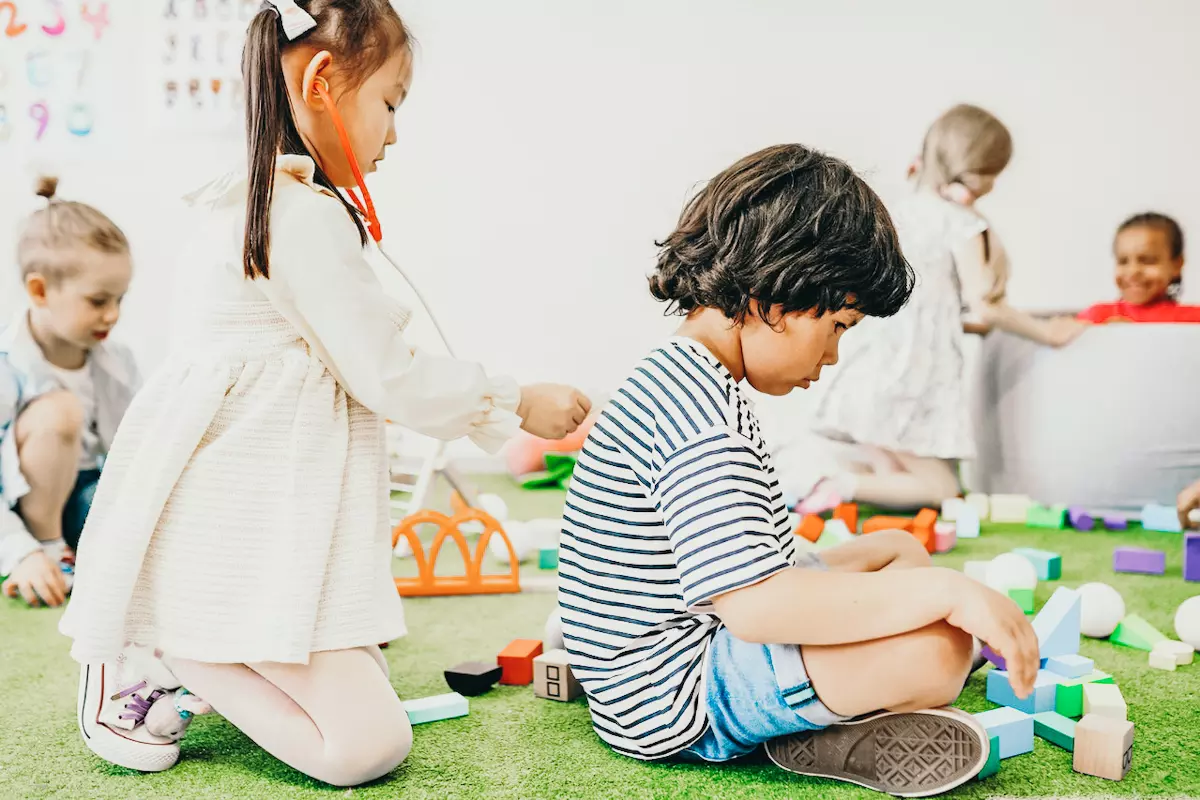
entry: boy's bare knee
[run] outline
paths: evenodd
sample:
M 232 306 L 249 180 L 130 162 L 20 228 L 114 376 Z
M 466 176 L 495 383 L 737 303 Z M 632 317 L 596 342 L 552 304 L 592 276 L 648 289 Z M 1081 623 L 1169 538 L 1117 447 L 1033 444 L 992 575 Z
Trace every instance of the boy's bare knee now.
M 30 437 L 51 435 L 69 442 L 78 440 L 81 436 L 84 419 L 84 411 L 81 403 L 72 393 L 65 391 L 55 391 L 42 396 L 33 401 L 17 419 L 17 440 L 19 449 Z
M 353 741 L 328 741 L 324 768 L 315 777 L 334 786 L 349 787 L 360 785 L 383 777 L 397 767 L 407 758 L 412 746 L 412 728 L 406 715 L 401 708 L 400 717 L 385 720 L 377 719 Z
M 895 711 L 909 711 L 948 705 L 955 701 L 962 689 L 970 670 L 973 652 L 973 639 L 969 634 L 944 622 L 937 622 L 909 635 L 908 642 L 913 649 L 910 662 L 918 671 L 918 677 L 913 683 L 913 695 L 905 702 L 889 710 Z

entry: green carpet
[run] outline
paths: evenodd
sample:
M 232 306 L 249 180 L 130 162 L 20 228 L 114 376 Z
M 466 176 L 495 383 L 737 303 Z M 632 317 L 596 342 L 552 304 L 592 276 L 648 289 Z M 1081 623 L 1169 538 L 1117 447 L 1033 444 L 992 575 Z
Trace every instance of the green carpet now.
M 67 657 L 67 641 L 55 632 L 60 611 L 26 609 L 13 600 L 0 605 L 0 798 L 97 797 L 144 798 L 328 797 L 530 800 L 537 798 L 827 798 L 880 797 L 859 788 L 787 775 L 757 757 L 722 766 L 641 763 L 613 754 L 592 734 L 584 701 L 563 704 L 535 699 L 528 687 L 502 687 L 471 701 L 471 716 L 419 727 L 410 759 L 384 781 L 349 791 L 319 785 L 273 760 L 223 720 L 214 716 L 198 718 L 187 735 L 180 764 L 165 774 L 142 776 L 101 763 L 84 748 L 74 722 L 77 671 Z M 1038 739 L 1033 753 L 1004 761 L 998 776 L 960 788 L 953 797 L 1026 796 L 1200 796 L 1200 663 L 1171 673 L 1148 669 L 1145 653 L 1085 639 L 1081 652 L 1117 678 L 1136 728 L 1132 770 L 1119 784 L 1073 773 L 1069 754 Z M 953 567 L 1022 545 L 1050 549 L 1063 554 L 1063 580 L 1039 585 L 1037 602 L 1045 602 L 1055 586 L 1102 580 L 1120 589 L 1132 611 L 1170 634 L 1174 609 L 1200 586 L 1182 582 L 1179 534 L 1033 531 L 1017 526 L 989 526 L 981 539 L 965 541 L 937 562 Z M 446 691 L 441 669 L 467 659 L 489 659 L 514 637 L 540 638 L 543 623 L 555 600 L 552 594 L 406 600 L 409 636 L 385 650 L 400 697 L 418 697 Z M 1140 545 L 1168 551 L 1165 577 L 1114 575 L 1109 567 L 1113 546 Z M 483 479 L 480 487 L 507 495 L 515 518 L 555 514 L 563 496 L 558 491 L 517 494 L 498 479 Z M 958 704 L 969 712 L 985 709 L 982 675 L 974 676 Z

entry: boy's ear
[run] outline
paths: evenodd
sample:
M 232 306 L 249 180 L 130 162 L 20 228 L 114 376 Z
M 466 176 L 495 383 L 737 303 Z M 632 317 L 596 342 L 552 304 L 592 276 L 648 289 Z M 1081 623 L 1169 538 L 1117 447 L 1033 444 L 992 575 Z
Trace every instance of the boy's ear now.
M 30 300 L 34 305 L 40 307 L 46 304 L 47 280 L 42 274 L 35 272 L 30 272 L 25 278 L 25 287 Z

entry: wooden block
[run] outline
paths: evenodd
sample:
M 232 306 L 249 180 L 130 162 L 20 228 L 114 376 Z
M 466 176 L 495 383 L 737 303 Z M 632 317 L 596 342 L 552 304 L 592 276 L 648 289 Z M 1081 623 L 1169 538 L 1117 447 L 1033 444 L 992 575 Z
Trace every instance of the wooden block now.
M 833 519 L 841 519 L 852 534 L 857 534 L 858 530 L 858 505 L 851 503 L 837 505 L 832 514 Z
M 465 696 L 478 696 L 488 691 L 500 680 L 503 670 L 498 664 L 488 664 L 481 662 L 466 662 L 444 671 L 444 676 L 448 685 L 453 691 Z
M 1130 768 L 1134 730 L 1132 722 L 1094 715 L 1085 715 L 1075 727 L 1075 747 L 1072 768 L 1077 772 L 1116 781 L 1122 780 Z
M 1028 527 L 1058 529 L 1064 529 L 1067 525 L 1067 518 L 1068 512 L 1065 506 L 1058 506 L 1046 507 L 1035 504 L 1031 504 L 1026 511 L 1025 523 Z
M 1164 653 L 1170 656 L 1177 666 L 1185 666 L 1193 663 L 1195 651 L 1189 644 L 1174 640 L 1165 640 L 1154 644 L 1151 653 Z
M 990 518 L 993 523 L 1014 523 L 1025 524 L 1027 516 L 1027 512 L 1033 501 L 1027 495 L 1003 495 L 998 494 L 990 496 Z
M 988 495 L 980 493 L 968 493 L 964 499 L 967 506 L 974 510 L 976 518 L 980 521 L 988 520 L 990 517 L 990 499 Z
M 1177 666 L 1175 658 L 1171 653 L 1158 650 L 1152 650 L 1148 655 L 1148 665 L 1152 668 L 1168 671 L 1175 671 Z
M 886 516 L 876 516 L 864 521 L 862 530 L 863 534 L 868 534 L 884 530 L 890 530 L 895 529 L 913 532 L 913 519 L 909 518 Z
M 997 773 L 1000 768 L 1000 737 L 994 735 L 989 737 L 989 755 L 984 767 L 975 777 L 979 780 L 985 779 Z
M 1028 614 L 1034 612 L 1034 590 L 1030 589 L 1009 589 L 1007 595 L 1021 608 L 1024 613 Z
M 1073 751 L 1074 747 L 1075 731 L 1077 722 L 1054 711 L 1040 712 L 1033 715 L 1035 735 L 1068 751 Z
M 1095 664 L 1093 660 L 1079 655 L 1067 655 L 1049 658 L 1045 668 L 1049 671 L 1069 679 L 1081 678 L 1090 674 L 1095 670 Z
M 539 550 L 539 569 L 546 570 L 553 570 L 558 568 L 559 560 L 559 548 L 556 546 L 549 548 L 543 548 Z
M 1031 623 L 1038 638 L 1040 657 L 1045 658 L 1078 653 L 1079 646 L 1081 618 L 1080 613 L 1080 597 L 1077 591 L 1059 586 Z
M 533 662 L 536 657 L 542 654 L 543 650 L 542 642 L 538 640 L 517 639 L 505 647 L 498 656 L 497 661 L 502 668 L 502 676 L 499 682 L 504 685 L 527 685 L 533 682 Z
M 1173 506 L 1167 506 L 1155 504 L 1150 504 L 1143 507 L 1141 518 L 1143 528 L 1149 531 L 1172 532 L 1178 532 L 1182 531 L 1177 509 Z
M 1059 580 L 1061 576 L 1062 560 L 1059 554 L 1049 551 L 1032 548 L 1016 548 L 1012 552 L 1021 555 L 1031 562 L 1035 568 L 1039 580 Z
M 1127 720 L 1127 707 L 1119 688 L 1114 684 L 1089 683 L 1083 686 L 1083 715 L 1098 715 L 1120 720 Z
M 989 737 L 999 737 L 999 757 L 1003 759 L 1030 752 L 1033 748 L 1034 728 L 1032 716 L 1011 707 L 1001 707 L 973 715 L 985 729 Z
M 1055 710 L 1058 713 L 1068 717 L 1075 718 L 1081 717 L 1083 713 L 1083 686 L 1089 683 L 1114 683 L 1112 676 L 1100 671 L 1094 671 L 1088 675 L 1075 679 L 1061 679 L 1056 689 Z
M 1117 644 L 1147 651 L 1151 651 L 1156 643 L 1167 640 L 1167 637 L 1160 632 L 1138 615 L 1130 614 L 1123 619 L 1110 637 L 1110 641 Z
M 468 699 L 456 692 L 434 696 L 403 701 L 404 708 L 409 718 L 410 723 L 414 725 L 449 719 L 468 715 L 469 711 Z
M 1114 547 L 1112 567 L 1115 572 L 1126 573 L 1161 575 L 1165 573 L 1165 552 L 1157 550 L 1134 547 Z
M 824 529 L 825 522 L 820 516 L 813 514 L 809 514 L 804 516 L 794 531 L 794 535 L 802 538 L 814 544 L 820 537 Z
M 928 553 L 933 554 L 936 548 L 935 533 L 935 527 L 937 522 L 938 512 L 932 509 L 926 508 L 918 512 L 912 523 L 912 532 Z
M 567 651 L 559 649 L 549 651 L 534 659 L 534 694 L 541 698 L 566 702 L 573 700 L 583 694 L 582 688 L 572 674 Z

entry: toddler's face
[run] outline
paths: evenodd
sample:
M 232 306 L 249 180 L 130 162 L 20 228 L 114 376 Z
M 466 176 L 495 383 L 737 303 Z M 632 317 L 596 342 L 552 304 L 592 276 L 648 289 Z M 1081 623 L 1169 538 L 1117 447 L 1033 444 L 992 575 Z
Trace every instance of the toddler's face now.
M 797 388 L 806 389 L 819 378 L 822 366 L 837 364 L 840 337 L 863 318 L 863 314 L 856 310 L 844 308 L 818 316 L 811 312 L 794 312 L 780 317 L 777 312 L 771 318 L 780 320 L 773 326 L 766 325 L 756 312 L 747 315 L 740 337 L 746 378 L 753 388 L 767 395 L 783 396 Z
M 1162 299 L 1167 296 L 1168 287 L 1180 276 L 1183 265 L 1182 257 L 1172 258 L 1169 239 L 1166 233 L 1159 228 L 1148 226 L 1137 226 L 1120 231 L 1114 244 L 1114 252 L 1116 263 L 1115 280 L 1123 301 L 1135 305 L 1146 305 Z
M 37 286 L 34 279 L 41 276 L 30 275 L 27 284 L 34 307 L 45 311 L 45 320 L 55 335 L 60 339 L 88 351 L 107 337 L 119 319 L 121 302 L 128 289 L 132 274 L 132 263 L 128 254 L 107 254 L 88 249 L 78 249 L 67 257 L 74 263 L 74 272 L 68 277 Z

